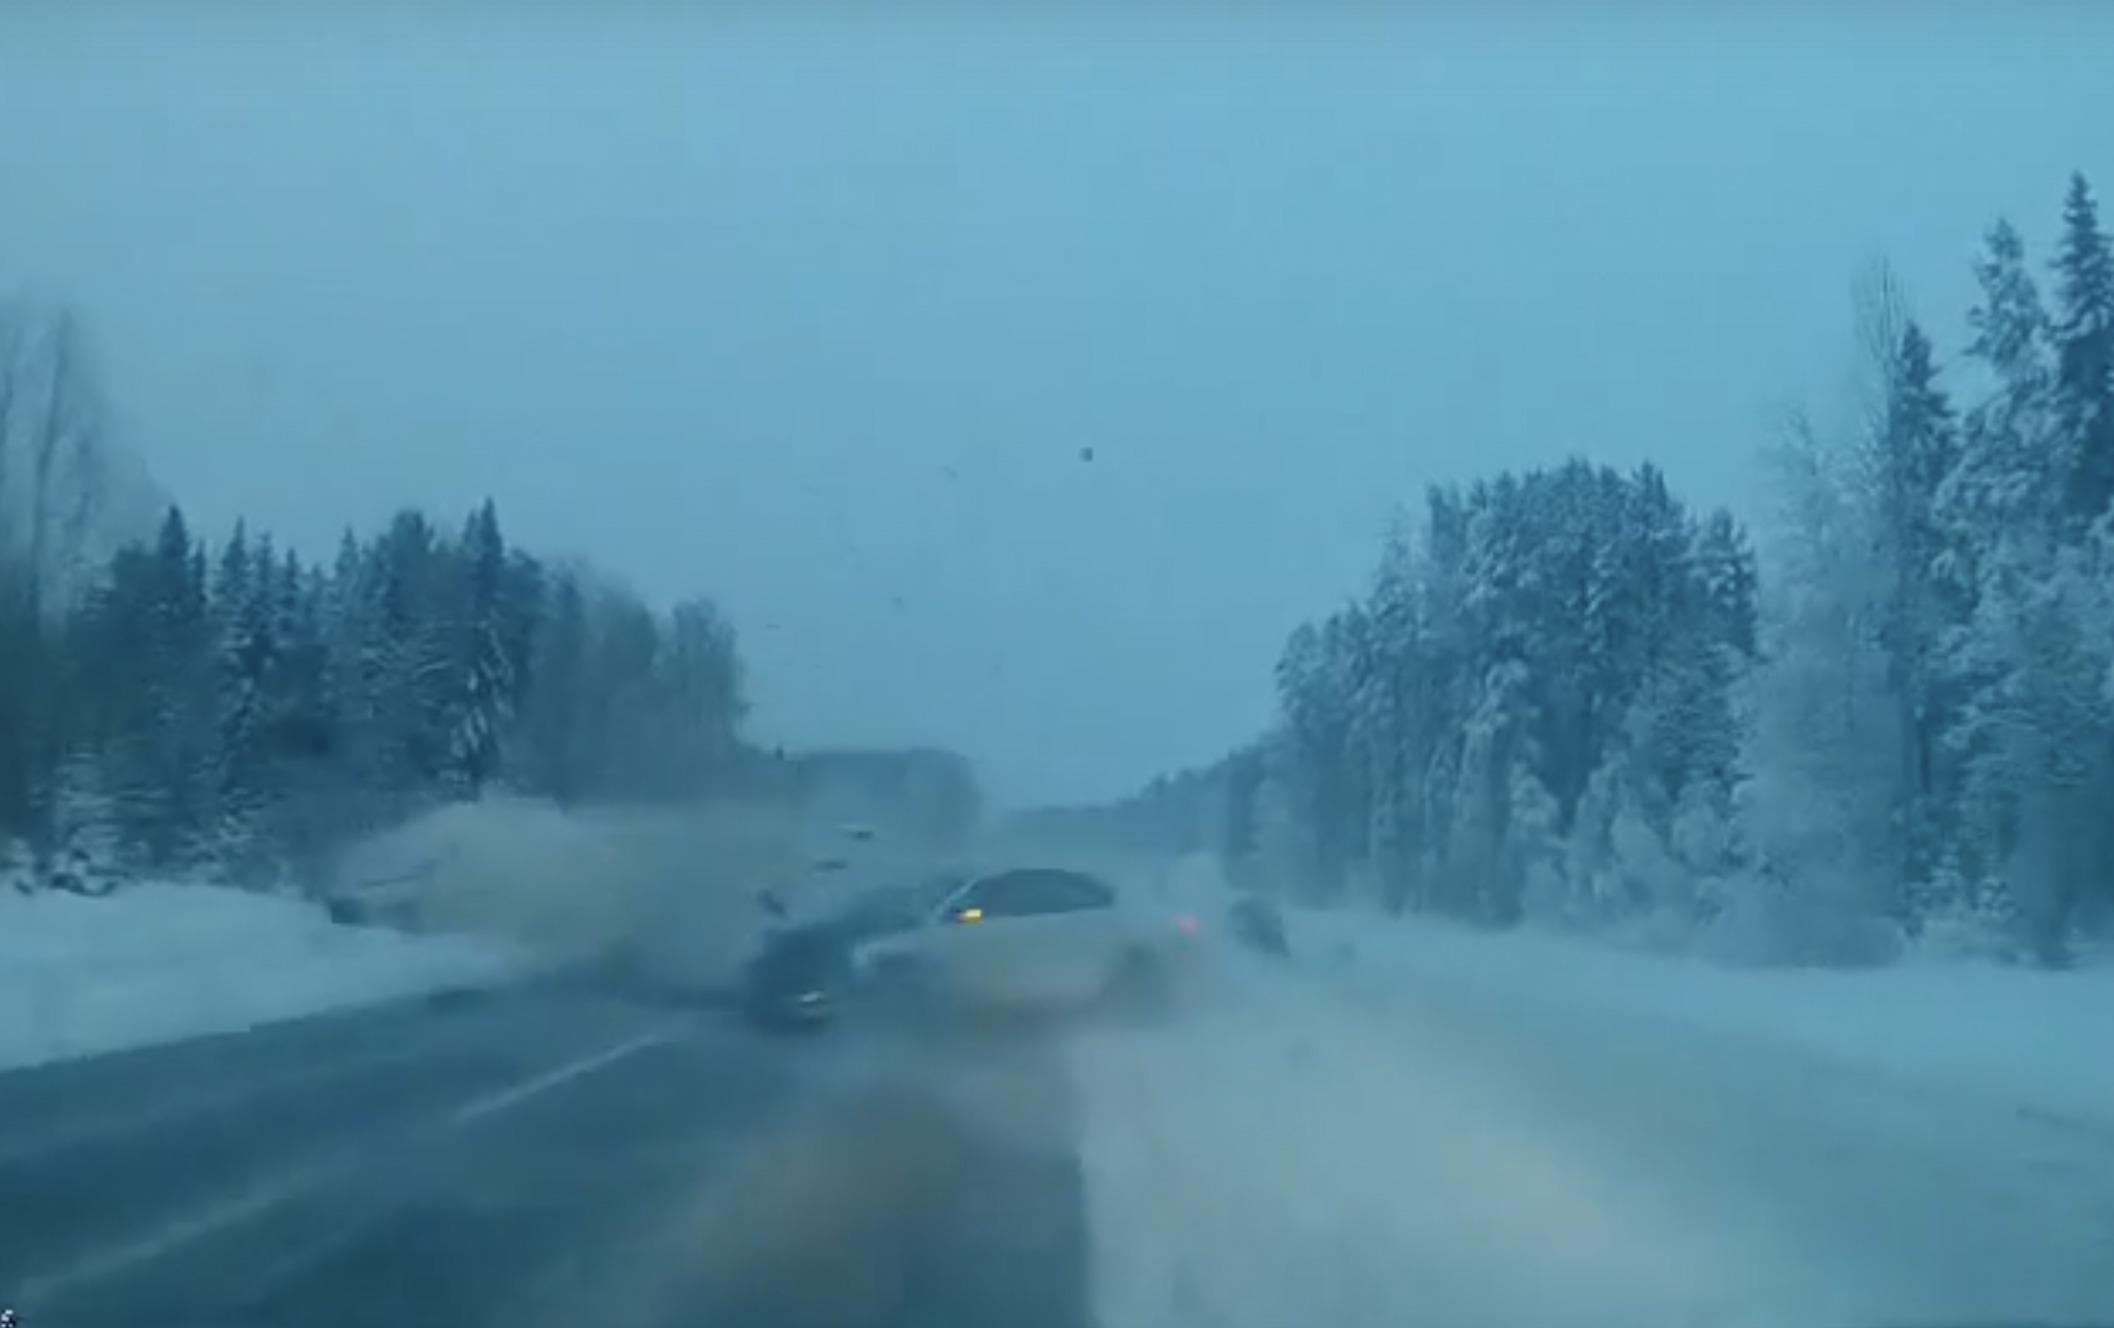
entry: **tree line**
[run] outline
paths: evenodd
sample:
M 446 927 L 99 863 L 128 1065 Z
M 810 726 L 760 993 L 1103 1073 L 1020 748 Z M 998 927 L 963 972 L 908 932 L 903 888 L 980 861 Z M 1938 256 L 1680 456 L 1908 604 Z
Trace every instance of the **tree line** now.
M 2114 326 L 2114 255 L 2086 180 L 2074 176 L 2066 193 L 2055 254 L 2039 269 L 2009 221 L 1993 224 L 1973 268 L 1978 294 L 1960 356 L 1948 364 L 1884 276 L 1860 300 L 1868 393 L 1861 418 L 1832 431 L 1798 420 L 1774 455 L 1780 512 L 1759 564 L 1746 532 L 1726 512 L 1692 513 L 1649 464 L 1626 474 L 1582 462 L 1430 491 L 1416 525 L 1389 540 L 1366 594 L 1292 634 L 1277 665 L 1278 717 L 1268 732 L 1211 767 L 1161 779 L 1125 803 L 1072 818 L 1164 849 L 1218 853 L 1233 876 L 1326 900 L 1363 892 L 1389 906 L 1503 925 L 1530 916 L 1749 937 L 1773 959 L 1875 959 L 1907 939 L 2060 965 L 2078 936 L 2114 915 Z
M 0 346 L 0 480 L 44 483 L 25 495 L 0 494 L 0 841 L 30 879 L 88 890 L 136 873 L 202 874 L 256 884 L 306 875 L 344 837 L 495 786 L 559 800 L 678 797 L 703 792 L 737 778 L 749 754 L 738 736 L 745 705 L 735 632 L 708 599 L 656 613 L 629 592 L 509 545 L 489 500 L 452 531 L 408 508 L 364 539 L 348 531 L 330 561 L 311 561 L 242 524 L 218 541 L 195 534 L 179 507 L 168 507 L 153 538 L 96 558 L 76 529 L 67 546 L 80 574 L 64 580 L 54 570 L 53 531 L 97 501 L 95 477 L 53 485 L 56 460 L 93 452 L 98 424 L 68 404 L 86 393 L 68 362 L 28 350 L 50 338 L 17 322 Z M 39 440 L 54 440 L 41 470 Z

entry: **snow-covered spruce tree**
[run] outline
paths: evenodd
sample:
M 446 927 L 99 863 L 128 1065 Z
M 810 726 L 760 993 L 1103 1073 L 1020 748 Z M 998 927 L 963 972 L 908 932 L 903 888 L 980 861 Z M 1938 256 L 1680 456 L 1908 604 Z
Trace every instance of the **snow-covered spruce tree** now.
M 1354 608 L 1334 614 L 1319 626 L 1301 625 L 1290 637 L 1276 670 L 1283 726 L 1273 747 L 1272 788 L 1286 802 L 1285 817 L 1300 827 L 1298 835 L 1282 835 L 1286 853 L 1298 844 L 1297 856 L 1285 861 L 1308 895 L 1318 899 L 1334 898 L 1342 888 L 1346 869 L 1356 852 L 1367 812 L 1362 789 L 1366 774 L 1353 727 L 1366 628 L 1362 612 Z
M 253 548 L 244 525 L 239 522 L 222 552 L 210 597 L 210 617 L 215 638 L 216 770 L 207 834 L 209 856 L 236 875 L 247 876 L 259 852 L 260 821 L 271 798 L 268 740 L 269 692 L 276 669 L 275 559 L 269 537 L 259 537 Z
M 2073 175 L 2065 200 L 2059 249 L 2054 264 L 2057 300 L 2052 326 L 2055 366 L 2055 407 L 2063 455 L 2067 512 L 2074 526 L 2087 527 L 2104 513 L 2114 496 L 2114 246 L 2101 228 L 2095 198 L 2083 175 Z
M 374 737 L 375 767 L 368 772 L 372 791 L 402 811 L 432 799 L 444 780 L 450 748 L 449 711 L 457 676 L 451 644 L 447 555 L 425 515 L 409 510 L 399 513 L 369 553 L 366 583 L 369 632 L 363 642 Z
M 1893 778 L 1893 823 L 1900 855 L 1896 873 L 1902 884 L 1899 921 L 1911 927 L 1929 906 L 1922 898 L 1946 855 L 1943 838 L 1957 799 L 1958 779 L 1940 744 L 1960 702 L 1960 689 L 1944 668 L 1943 641 L 1963 623 L 1971 604 L 1938 574 L 1945 552 L 1939 509 L 1940 488 L 1958 462 L 1960 444 L 1950 401 L 1939 386 L 1930 341 L 1912 320 L 1904 322 L 1896 349 L 1885 367 L 1885 409 L 1880 426 L 1870 442 L 1875 489 L 1877 554 L 1888 582 L 1878 631 L 1887 662 L 1888 694 L 1896 710 L 1897 770 Z
M 2114 709 L 2107 691 L 2114 658 L 2114 601 L 2106 524 L 2114 441 L 2108 374 L 2114 335 L 2114 273 L 2089 189 L 2074 177 L 2065 203 L 2055 315 L 2044 314 L 2015 230 L 1994 227 L 1976 273 L 1983 297 L 1972 314 L 1972 356 L 1985 374 L 1987 395 L 1968 415 L 1961 461 L 1948 481 L 1946 510 L 1959 553 L 1948 569 L 1972 605 L 1969 621 L 1949 642 L 1965 698 L 1946 743 L 1964 771 L 1954 888 L 1944 915 L 1968 945 L 1989 949 L 1992 936 L 2009 937 L 2039 963 L 2063 963 L 2081 913 L 2106 906 L 2114 837 L 2096 811 L 2114 801 Z
M 2061 542 L 2066 496 L 2055 420 L 2049 326 L 2017 229 L 2001 219 L 1986 232 L 1984 253 L 1973 266 L 1981 297 L 1969 315 L 1968 365 L 1979 372 L 1982 396 L 1963 416 L 1959 459 L 1941 487 L 1936 509 L 1940 551 L 1933 575 L 1965 610 L 1964 621 L 1942 641 L 1945 671 L 1958 688 L 1959 704 L 1943 737 L 1947 759 L 1960 773 L 1946 857 L 1925 923 L 1939 948 L 2003 954 L 2017 930 L 2017 912 L 2008 877 L 2016 836 L 2018 734 L 2009 725 L 2025 716 L 2006 700 L 2022 663 L 2015 650 L 2022 641 L 2007 624 L 2019 617 L 2018 592 L 2045 583 Z
M 1715 909 L 1717 881 L 1739 865 L 1738 838 L 1730 823 L 1745 721 L 1735 699 L 1753 662 L 1756 576 L 1743 530 L 1722 511 L 1699 524 L 1673 499 L 1657 470 L 1646 467 L 1629 480 L 1600 480 L 1611 519 L 1587 604 L 1590 649 L 1582 673 L 1598 680 L 1588 697 L 1594 738 L 1585 752 L 1584 781 L 1564 817 L 1566 899 L 1558 911 L 1571 921 L 1592 922 L 1648 913 L 1669 933 L 1681 936 Z
M 1304 879 L 1334 882 L 1346 866 L 1364 869 L 1383 903 L 1505 924 L 1531 906 L 1585 921 L 1653 908 L 1685 916 L 1696 912 L 1695 891 L 1674 891 L 1675 872 L 1657 872 L 1649 889 L 1611 877 L 1616 819 L 1625 816 L 1671 855 L 1676 834 L 1716 872 L 1736 854 L 1729 822 L 1741 722 L 1732 698 L 1754 652 L 1754 563 L 1736 524 L 1721 516 L 1699 526 L 1650 467 L 1628 477 L 1576 461 L 1554 470 L 1499 476 L 1465 491 L 1433 490 L 1423 530 L 1392 536 L 1366 602 L 1295 632 L 1278 670 L 1282 705 L 1273 772 L 1300 821 L 1300 835 L 1280 835 L 1314 854 Z
M 97 753 L 104 766 L 99 785 L 110 801 L 130 866 L 141 870 L 189 872 L 197 867 L 215 798 L 216 764 L 212 626 L 207 607 L 203 560 L 180 512 L 171 508 L 152 547 L 125 549 L 114 559 L 107 579 L 82 605 L 71 634 L 75 659 L 75 685 L 85 697 L 77 743 Z
M 1961 903 L 1995 919 L 2015 917 L 2028 952 L 2042 964 L 2063 964 L 2081 909 L 2105 902 L 2107 872 L 2114 867 L 2114 839 L 2105 814 L 2114 803 L 2114 698 L 2108 690 L 2114 647 L 2114 540 L 2104 522 L 2077 541 L 2063 543 L 2044 560 L 1996 563 L 1960 654 L 1977 681 L 1954 732 L 1970 771 L 1967 790 L 1977 862 L 1990 864 L 1990 878 Z
M 506 549 L 493 504 L 488 498 L 466 525 L 452 574 L 461 582 L 450 602 L 460 616 L 453 644 L 453 695 L 447 699 L 448 777 L 461 788 L 474 793 L 500 772 L 503 741 L 514 719 L 520 662 L 510 649 L 504 616 L 508 569 Z
M 1369 600 L 1367 655 L 1352 703 L 1352 725 L 1364 764 L 1363 783 L 1368 792 L 1364 830 L 1368 869 L 1379 904 L 1391 911 L 1400 910 L 1421 894 L 1421 857 L 1427 842 L 1423 811 L 1432 669 L 1399 667 L 1399 662 L 1426 658 L 1427 611 L 1423 565 L 1413 532 L 1399 528 L 1389 537 Z
M 515 763 L 515 775 L 524 787 L 568 805 L 587 792 L 582 751 L 585 735 L 586 612 L 582 589 L 576 577 L 560 573 L 549 586 L 547 608 L 534 635 L 521 714 L 522 730 Z
M 269 736 L 271 795 L 259 833 L 276 877 L 290 874 L 295 881 L 316 881 L 338 834 L 344 782 L 336 767 L 326 619 L 330 597 L 329 581 L 319 570 L 305 569 L 290 550 L 281 561 L 271 594 L 277 662 L 267 700 L 265 727 Z

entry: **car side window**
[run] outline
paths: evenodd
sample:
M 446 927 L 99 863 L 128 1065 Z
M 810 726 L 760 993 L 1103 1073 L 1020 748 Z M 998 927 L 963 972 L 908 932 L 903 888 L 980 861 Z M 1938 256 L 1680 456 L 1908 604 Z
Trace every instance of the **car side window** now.
M 1052 869 L 1022 869 L 1003 873 L 983 879 L 956 901 L 955 909 L 976 908 L 989 918 L 1038 916 L 1107 908 L 1113 904 L 1113 892 L 1106 884 L 1081 873 Z

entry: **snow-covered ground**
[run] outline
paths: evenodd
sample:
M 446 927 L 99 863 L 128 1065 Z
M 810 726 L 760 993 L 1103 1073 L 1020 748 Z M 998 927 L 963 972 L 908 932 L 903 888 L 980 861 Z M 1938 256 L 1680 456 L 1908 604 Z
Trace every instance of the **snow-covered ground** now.
M 1930 960 L 1862 970 L 1731 968 L 1702 960 L 1638 954 L 1574 938 L 1531 932 L 1492 934 L 1441 925 L 1381 923 L 1359 914 L 1296 912 L 1291 919 L 1308 953 L 1370 991 L 1386 991 L 1400 979 L 1440 980 L 1531 1005 L 1620 1011 L 1723 1035 L 1762 1039 L 1842 1062 L 1994 1095 L 2022 1109 L 2094 1118 L 2114 1130 L 2114 967 L 2104 965 L 2061 973 L 1964 961 Z
M 1551 938 L 1478 936 L 1367 919 L 1294 917 L 1301 956 L 1288 967 L 1229 953 L 1200 976 L 1190 1008 L 1164 1028 L 1101 1030 L 1073 1041 L 1099 1306 L 1106 1328 L 1275 1325 L 1865 1325 L 1925 1322 L 2114 1320 L 2114 1095 L 2104 1091 L 2114 1050 L 2114 987 L 2105 976 L 1907 968 L 1860 974 L 1755 973 L 1661 960 Z
M 463 937 L 419 936 L 333 925 L 320 908 L 304 901 L 204 886 L 144 883 L 102 898 L 0 891 L 0 1066 L 17 1066 L 180 1039 L 435 990 L 502 980 L 524 961 L 507 948 Z

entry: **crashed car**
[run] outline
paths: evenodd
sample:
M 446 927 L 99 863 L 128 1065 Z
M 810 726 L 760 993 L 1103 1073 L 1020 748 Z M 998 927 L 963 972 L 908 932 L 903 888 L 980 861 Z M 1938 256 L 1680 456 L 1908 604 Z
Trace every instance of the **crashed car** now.
M 908 929 L 859 941 L 853 948 L 853 970 L 865 980 L 915 983 L 920 992 L 976 1006 L 1003 1008 L 1080 1007 L 1157 979 L 1169 954 L 1195 941 L 1199 927 L 1193 914 L 1167 913 L 1141 902 L 1127 904 L 1109 882 L 1085 871 L 1031 866 L 970 877 L 939 899 Z
M 753 1022 L 770 1028 L 816 1028 L 838 1016 L 855 980 L 854 949 L 867 940 L 916 928 L 935 901 L 957 889 L 963 878 L 958 875 L 939 875 L 904 886 L 878 888 L 861 893 L 830 916 L 802 923 L 786 923 L 766 932 L 756 953 L 742 969 L 741 1006 Z M 758 897 L 768 914 L 782 922 L 790 915 L 780 898 L 768 890 Z
M 773 1028 L 818 1027 L 835 1015 L 850 973 L 850 949 L 843 931 L 833 923 L 822 923 L 782 928 L 767 935 L 758 953 L 744 967 L 741 988 L 742 1007 L 753 1022 Z

